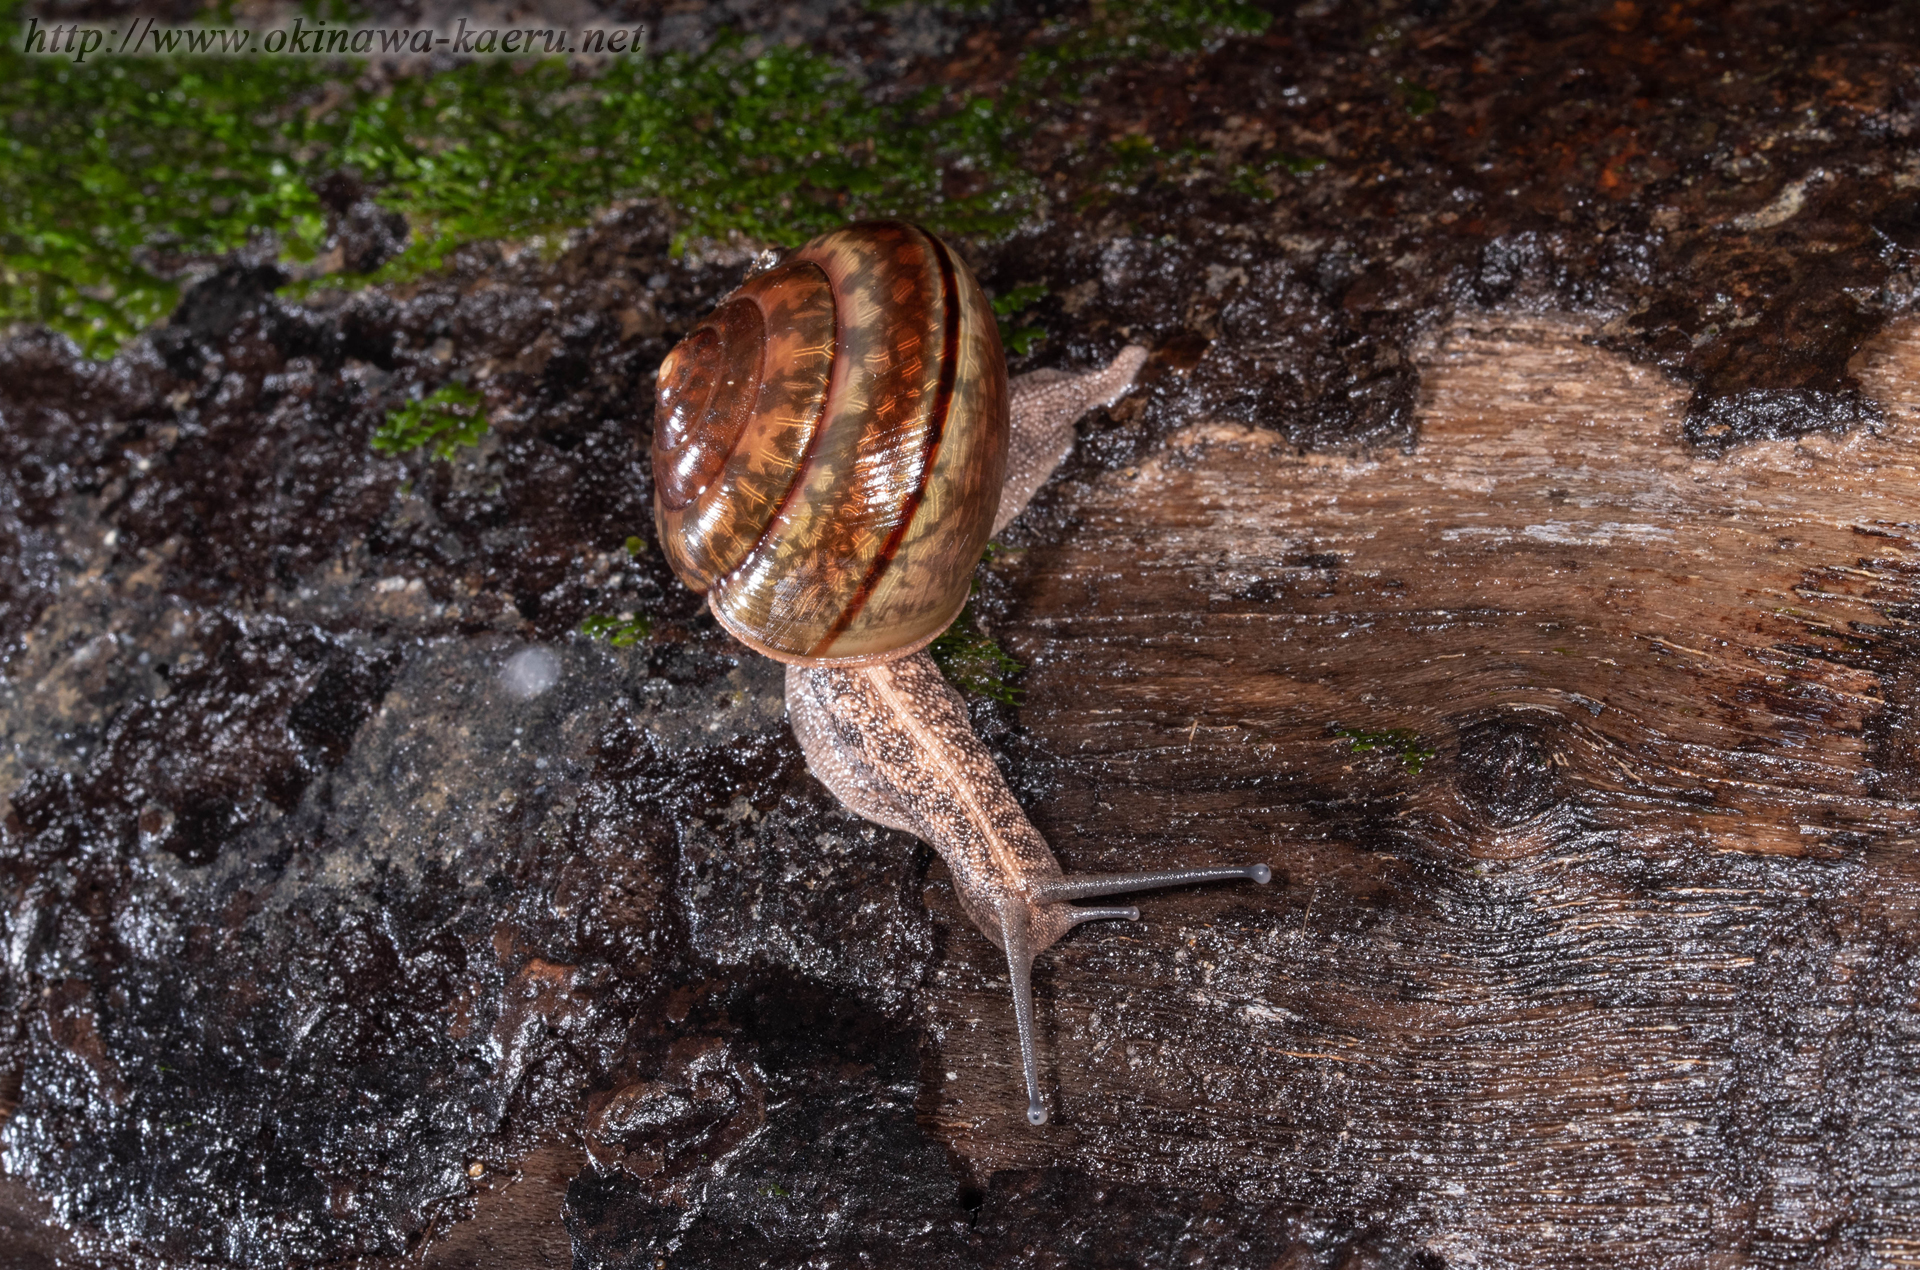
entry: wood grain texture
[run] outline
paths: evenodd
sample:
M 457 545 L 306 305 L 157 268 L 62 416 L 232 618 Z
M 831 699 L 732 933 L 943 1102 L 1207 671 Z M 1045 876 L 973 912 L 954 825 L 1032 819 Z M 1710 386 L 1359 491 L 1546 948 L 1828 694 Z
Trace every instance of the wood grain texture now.
M 1304 456 L 1258 427 L 1198 422 L 1138 466 L 1101 476 L 1076 500 L 1072 531 L 1023 562 L 1025 593 L 1000 638 L 1032 665 L 1022 723 L 1060 758 L 1057 792 L 1030 809 L 1069 872 L 1239 861 L 1258 846 L 1284 888 L 1146 897 L 1139 928 L 1077 932 L 1038 974 L 1045 1069 L 1058 1080 L 1058 1123 L 1041 1134 L 1024 1124 L 998 954 L 958 933 L 922 1006 L 937 1044 L 921 1112 L 976 1171 L 1070 1163 L 1114 1179 L 1232 1186 L 1251 1196 L 1346 1203 L 1458 1265 L 1920 1265 L 1920 979 L 1915 920 L 1920 894 L 1920 650 L 1913 635 L 1920 578 L 1920 327 L 1898 328 L 1856 361 L 1883 425 L 1704 454 L 1682 439 L 1686 388 L 1595 346 L 1573 318 L 1485 315 L 1456 322 L 1426 352 L 1419 440 L 1408 452 Z M 935 881 L 928 894 L 943 922 L 958 924 L 950 889 Z

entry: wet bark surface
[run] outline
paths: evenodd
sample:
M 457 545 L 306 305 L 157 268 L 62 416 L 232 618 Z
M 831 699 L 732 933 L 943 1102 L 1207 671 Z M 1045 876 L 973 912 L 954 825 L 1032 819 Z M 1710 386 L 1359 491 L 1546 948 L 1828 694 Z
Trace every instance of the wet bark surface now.
M 1303 7 L 1190 60 L 1127 63 L 1035 122 L 1028 158 L 1054 199 L 1008 241 L 961 245 L 992 290 L 1043 282 L 1032 366 L 1082 366 L 1134 339 L 1155 350 L 1140 392 L 1084 423 L 1078 451 L 981 571 L 976 612 L 1026 669 L 1020 706 L 975 702 L 975 723 L 1070 870 L 1271 860 L 1274 887 L 1148 896 L 1139 926 L 1082 929 L 1043 959 L 1037 982 L 1053 1125 L 1026 1125 L 1002 961 L 967 923 L 925 847 L 845 814 L 808 775 L 784 722 L 779 668 L 730 644 L 652 550 L 646 460 L 654 366 L 748 267 L 752 244 L 669 255 L 670 213 L 633 206 L 579 236 L 557 260 L 482 246 L 427 283 L 286 301 L 273 266 L 235 261 L 190 292 L 171 322 L 101 366 L 41 332 L 0 345 L 0 1258 L 22 1266 L 1457 1265 L 1904 1265 L 1920 1256 L 1916 550 L 1916 24 L 1902 7 L 1602 4 Z M 1004 81 L 1040 19 L 798 6 L 748 16 L 899 83 Z M 453 462 L 378 457 L 367 441 L 388 410 L 459 375 L 484 390 L 493 429 Z M 646 641 L 615 649 L 576 634 L 584 616 L 625 610 L 653 619 Z M 340 233 L 394 232 L 343 196 Z

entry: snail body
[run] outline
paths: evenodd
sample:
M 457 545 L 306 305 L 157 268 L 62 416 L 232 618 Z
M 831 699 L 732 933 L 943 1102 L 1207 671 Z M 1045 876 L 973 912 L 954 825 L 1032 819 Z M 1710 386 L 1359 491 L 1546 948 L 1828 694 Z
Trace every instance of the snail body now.
M 680 579 L 706 595 L 717 620 L 746 645 L 786 663 L 787 711 L 812 773 L 854 813 L 928 841 L 948 864 L 966 915 L 1008 957 L 1031 1123 L 1047 1121 L 1035 1063 L 1031 973 L 1034 957 L 1084 920 L 1138 918 L 1134 907 L 1080 907 L 1071 901 L 1204 881 L 1270 878 L 1266 864 L 1092 876 L 1066 876 L 972 729 L 964 704 L 923 650 L 965 606 L 974 566 L 989 536 L 1014 518 L 1071 446 L 1073 421 L 1127 391 L 1147 355 L 1129 346 L 1107 368 L 1078 376 L 1045 371 L 1009 384 L 991 308 L 964 263 L 933 235 L 899 222 L 866 222 L 820 236 L 777 267 L 752 277 L 670 353 L 660 371 L 653 456 L 659 538 Z

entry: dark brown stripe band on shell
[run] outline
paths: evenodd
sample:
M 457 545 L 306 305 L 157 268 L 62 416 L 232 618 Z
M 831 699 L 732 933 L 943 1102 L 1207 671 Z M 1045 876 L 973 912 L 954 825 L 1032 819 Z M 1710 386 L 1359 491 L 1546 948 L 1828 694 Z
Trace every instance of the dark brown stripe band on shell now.
M 818 443 L 797 475 L 798 489 L 770 526 L 764 543 L 712 589 L 715 612 L 729 629 L 794 658 L 808 658 L 826 636 L 900 521 L 902 502 L 928 477 L 922 465 L 927 411 L 937 379 L 938 275 L 927 235 L 900 222 L 875 222 L 824 235 L 803 247 L 795 258 L 819 265 L 834 290 L 836 323 L 826 405 Z
M 942 318 L 942 340 L 938 381 L 929 415 L 919 478 L 904 497 L 899 520 L 833 627 L 811 654 L 815 657 L 824 657 L 863 610 L 883 572 L 890 566 L 924 498 L 926 481 L 935 468 L 950 412 L 959 364 L 958 352 L 961 329 L 959 289 L 952 259 L 944 243 L 934 236 L 924 234 L 939 269 Z

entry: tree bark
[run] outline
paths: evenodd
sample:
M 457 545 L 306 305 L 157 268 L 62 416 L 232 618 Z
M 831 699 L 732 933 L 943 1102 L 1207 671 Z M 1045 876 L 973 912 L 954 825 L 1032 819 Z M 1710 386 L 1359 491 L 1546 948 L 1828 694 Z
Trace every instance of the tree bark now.
M 1002 965 L 983 941 L 957 938 L 923 1006 L 940 1052 L 923 1111 L 978 1173 L 1070 1162 L 1104 1177 L 1308 1202 L 1333 1193 L 1428 1232 L 1427 1247 L 1452 1263 L 1701 1265 L 1806 1260 L 1907 1265 L 1920 1249 L 1920 1054 L 1915 693 L 1920 467 L 1920 326 L 1897 327 L 1856 363 L 1885 425 L 1705 454 L 1682 440 L 1685 389 L 1596 345 L 1574 319 L 1488 313 L 1460 319 L 1426 352 L 1418 442 L 1401 452 L 1305 456 L 1260 428 L 1198 421 L 1136 466 L 1101 475 L 1071 504 L 1072 532 L 1022 563 L 1019 614 L 999 634 L 1032 667 L 1024 719 L 1069 773 L 1033 813 L 1070 871 L 1271 860 L 1284 887 L 1147 898 L 1139 927 L 1086 928 L 1053 953 L 1039 980 L 1046 1065 L 1060 1080 L 1058 1125 L 1041 1135 L 1025 1125 Z M 964 925 L 948 891 L 932 887 L 942 927 Z

